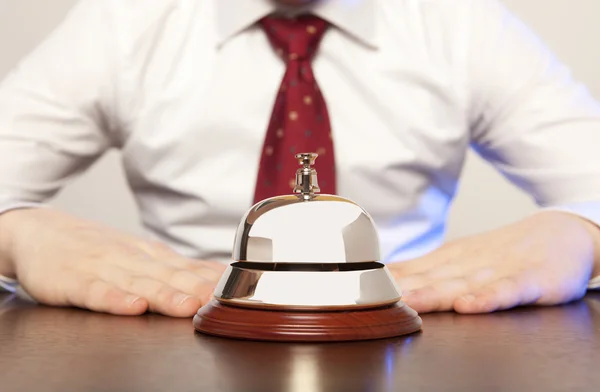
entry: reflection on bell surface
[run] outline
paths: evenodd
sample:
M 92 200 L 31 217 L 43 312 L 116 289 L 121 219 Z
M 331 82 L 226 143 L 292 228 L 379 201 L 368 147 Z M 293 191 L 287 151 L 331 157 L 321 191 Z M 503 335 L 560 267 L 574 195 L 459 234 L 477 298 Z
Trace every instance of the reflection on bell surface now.
M 386 266 L 380 262 L 379 239 L 373 220 L 365 210 L 350 200 L 335 195 L 320 195 L 316 170 L 312 167 L 318 154 L 306 153 L 295 155 L 301 166 L 296 173 L 296 183 L 292 194 L 269 198 L 254 205 L 243 217 L 236 233 L 232 255 L 233 261 L 222 277 L 214 292 L 217 303 L 201 309 L 195 319 L 196 329 L 202 332 L 241 337 L 234 333 L 219 333 L 216 329 L 220 327 L 227 329 L 225 319 L 229 317 L 263 317 L 262 322 L 270 318 L 271 322 L 285 316 L 294 320 L 289 326 L 276 328 L 273 336 L 285 335 L 280 340 L 292 337 L 287 329 L 294 325 L 309 330 L 297 331 L 295 336 L 312 336 L 309 340 L 350 340 L 342 337 L 317 339 L 316 329 L 332 320 L 347 324 L 356 321 L 358 330 L 361 323 L 368 329 L 369 325 L 359 319 L 368 315 L 371 321 L 387 331 L 371 337 L 395 336 L 420 329 L 421 321 L 414 311 L 401 302 L 401 293 Z M 384 321 L 393 314 L 396 319 L 404 317 L 402 327 L 399 319 L 392 323 Z M 352 310 L 358 312 L 353 319 L 346 319 Z

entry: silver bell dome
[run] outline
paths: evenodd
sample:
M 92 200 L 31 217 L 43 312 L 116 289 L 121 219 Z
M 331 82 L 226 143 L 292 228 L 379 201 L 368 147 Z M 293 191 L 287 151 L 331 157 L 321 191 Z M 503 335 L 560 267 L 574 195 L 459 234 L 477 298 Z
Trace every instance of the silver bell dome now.
M 233 252 L 233 259 L 237 261 L 285 263 L 346 263 L 379 261 L 380 256 L 378 235 L 371 217 L 356 203 L 341 197 L 330 195 L 316 195 L 319 190 L 316 172 L 311 166 L 315 161 L 317 154 L 298 154 L 297 157 L 303 166 L 296 174 L 296 186 L 293 192 L 297 194 L 267 199 L 258 203 L 249 210 L 243 218 L 237 230 Z
M 234 242 L 233 259 L 237 261 L 279 263 L 349 263 L 378 261 L 380 257 L 378 236 L 371 218 L 362 208 L 350 200 L 330 195 L 316 195 L 308 200 L 291 195 L 268 199 L 258 203 L 247 212 L 239 226 Z
M 293 194 L 266 199 L 253 206 L 242 218 L 235 237 L 232 256 L 233 262 L 223 276 L 215 291 L 215 299 L 231 305 L 255 307 L 318 308 L 368 307 L 396 303 L 400 298 L 400 292 L 387 268 L 380 261 L 379 238 L 373 221 L 367 212 L 354 202 L 335 195 L 318 195 L 320 191 L 314 164 L 318 154 L 308 153 L 295 155 L 302 167 L 296 172 L 296 184 Z

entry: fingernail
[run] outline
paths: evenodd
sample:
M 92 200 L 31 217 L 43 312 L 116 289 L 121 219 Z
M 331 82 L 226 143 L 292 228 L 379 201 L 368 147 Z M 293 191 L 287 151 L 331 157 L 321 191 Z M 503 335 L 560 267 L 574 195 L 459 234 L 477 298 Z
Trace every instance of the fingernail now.
M 179 306 L 183 305 L 184 302 L 188 300 L 191 296 L 181 293 L 174 295 L 174 302 Z
M 470 294 L 468 295 L 462 296 L 461 299 L 466 302 L 470 302 L 468 303 L 475 301 L 475 296 Z
M 126 298 L 126 300 L 130 307 L 134 306 L 136 302 L 140 300 L 140 298 L 139 296 L 129 295 Z

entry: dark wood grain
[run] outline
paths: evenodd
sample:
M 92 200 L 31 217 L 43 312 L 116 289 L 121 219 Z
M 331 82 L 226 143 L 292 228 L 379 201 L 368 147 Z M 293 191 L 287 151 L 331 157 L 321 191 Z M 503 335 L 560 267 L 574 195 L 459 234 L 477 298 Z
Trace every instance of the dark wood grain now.
M 423 332 L 399 338 L 346 343 L 270 343 L 219 338 L 195 333 L 191 319 L 174 319 L 153 315 L 131 318 L 116 317 L 77 310 L 36 307 L 0 296 L 0 316 L 0 392 L 25 391 L 115 391 L 122 392 L 137 391 L 280 392 L 344 391 L 594 391 L 600 387 L 600 294 L 589 294 L 585 300 L 565 306 L 549 308 L 527 308 L 481 316 L 464 316 L 451 313 L 423 315 Z
M 212 335 L 243 339 L 267 341 L 298 342 L 357 341 L 396 337 L 420 331 L 422 322 L 417 313 L 402 302 L 379 308 L 348 311 L 292 311 L 249 309 L 224 305 L 214 300 L 199 310 L 193 321 L 195 330 Z

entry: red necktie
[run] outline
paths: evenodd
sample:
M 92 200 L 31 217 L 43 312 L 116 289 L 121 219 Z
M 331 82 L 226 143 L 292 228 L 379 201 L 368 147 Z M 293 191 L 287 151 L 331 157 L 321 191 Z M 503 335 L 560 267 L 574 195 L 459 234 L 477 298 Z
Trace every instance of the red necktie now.
M 277 96 L 261 154 L 260 164 L 255 193 L 255 202 L 274 196 L 292 193 L 295 181 L 295 174 L 299 166 L 294 154 L 309 152 L 316 152 L 319 156 L 315 165 L 319 178 L 319 185 L 323 194 L 336 194 L 334 151 L 328 112 L 324 98 L 314 77 L 311 61 L 328 26 L 327 22 L 315 16 L 306 15 L 293 19 L 270 17 L 262 19 L 260 23 L 263 27 L 273 47 L 286 64 L 286 71 Z

